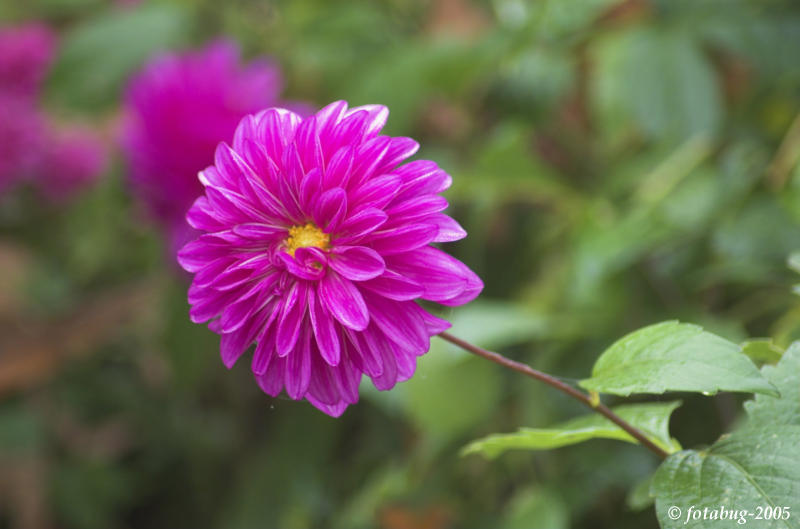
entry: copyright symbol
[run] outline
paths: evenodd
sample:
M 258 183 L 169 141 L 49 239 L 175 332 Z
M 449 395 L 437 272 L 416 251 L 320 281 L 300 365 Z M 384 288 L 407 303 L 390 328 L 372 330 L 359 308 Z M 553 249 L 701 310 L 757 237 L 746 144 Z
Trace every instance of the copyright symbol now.
M 672 520 L 678 520 L 681 516 L 681 510 L 679 507 L 675 506 L 670 506 L 667 512 L 668 517 Z

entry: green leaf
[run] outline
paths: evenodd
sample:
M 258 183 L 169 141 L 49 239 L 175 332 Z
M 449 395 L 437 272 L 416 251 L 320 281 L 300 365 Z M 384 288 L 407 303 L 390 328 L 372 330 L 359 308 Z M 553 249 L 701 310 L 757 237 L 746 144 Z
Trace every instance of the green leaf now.
M 668 237 L 669 233 L 655 218 L 650 212 L 644 209 L 638 209 L 626 214 L 614 222 L 603 221 L 603 212 L 598 209 L 587 211 L 585 224 L 580 230 L 574 251 L 572 279 L 570 294 L 579 300 L 598 299 L 597 290 L 602 287 L 610 274 L 623 270 L 637 260 L 650 249 L 662 245 Z
M 779 272 L 779 268 L 789 253 L 800 246 L 800 232 L 796 229 L 797 223 L 775 197 L 763 196 L 754 196 L 744 205 L 724 218 L 713 235 L 712 242 L 717 258 L 737 273 L 737 279 L 757 284 L 768 274 L 773 275 Z
M 728 436 L 724 436 L 707 451 L 688 450 L 670 456 L 656 472 L 651 491 L 656 497 L 656 511 L 663 528 L 708 528 L 712 522 L 702 519 L 685 519 L 690 505 L 701 511 L 707 507 L 711 512 L 720 508 L 746 510 L 753 514 L 745 520 L 760 528 L 800 528 L 800 520 L 796 515 L 800 507 L 800 385 L 797 380 L 800 369 L 800 342 L 790 347 L 776 366 L 765 366 L 762 370 L 766 378 L 780 390 L 781 397 L 758 395 L 745 405 L 749 418 L 742 429 Z M 789 507 L 792 516 L 785 520 L 753 520 L 757 507 Z M 670 516 L 672 506 L 681 509 L 681 516 L 674 520 Z
M 626 498 L 626 504 L 632 511 L 640 511 L 653 505 L 654 499 L 650 491 L 653 479 L 653 475 L 649 475 L 644 479 L 637 483 L 629 492 Z
M 787 265 L 791 270 L 795 272 L 800 273 L 800 252 L 792 252 L 787 259 Z M 793 287 L 793 292 L 796 294 L 800 294 L 800 284 L 795 284 Z M 800 168 L 800 165 L 797 166 Z
M 556 491 L 542 488 L 524 489 L 515 495 L 509 503 L 507 513 L 501 526 L 504 529 L 567 529 L 569 525 L 569 512 L 568 507 Z
M 591 92 L 600 123 L 612 132 L 626 121 L 633 121 L 639 130 L 656 139 L 679 139 L 697 135 L 712 136 L 719 130 L 723 115 L 722 100 L 713 69 L 695 39 L 685 32 L 637 28 L 629 31 L 613 33 L 595 45 L 596 85 Z
M 557 108 L 556 102 L 572 87 L 575 81 L 575 65 L 567 51 L 563 49 L 530 48 L 510 58 L 509 64 L 501 66 L 502 96 L 506 99 L 503 103 L 528 114 L 535 118 L 537 113 L 551 111 Z
M 681 528 L 696 529 L 707 529 L 714 526 L 713 519 L 687 517 L 689 509 L 716 511 L 746 510 L 753 514 L 744 519 L 760 529 L 783 528 L 800 528 L 800 518 L 796 515 L 800 508 L 800 425 L 766 425 L 760 428 L 749 428 L 735 433 L 717 442 L 707 451 L 686 450 L 672 455 L 660 466 L 654 478 L 652 491 L 656 498 L 656 513 L 663 529 Z M 757 507 L 789 507 L 792 516 L 785 520 L 754 520 Z
M 499 371 L 487 366 L 485 360 L 475 357 L 466 357 L 456 361 L 440 361 L 432 352 L 419 359 L 419 367 L 414 377 L 404 384 L 407 395 L 406 412 L 425 434 L 440 442 L 445 442 L 484 421 L 493 412 L 502 389 L 502 384 Z
M 494 434 L 470 443 L 462 451 L 462 455 L 480 453 L 489 458 L 494 458 L 506 451 L 512 449 L 544 450 L 566 446 L 597 438 L 613 439 L 635 443 L 639 442 L 618 426 L 599 414 L 593 413 L 560 424 L 554 427 L 541 429 L 533 428 L 521 428 L 518 432 L 509 434 Z M 674 401 L 665 403 L 655 403 L 633 404 L 619 406 L 613 409 L 619 416 L 642 431 L 656 444 L 668 452 L 673 452 L 680 449 L 679 443 L 670 437 L 668 427 L 670 415 L 682 402 Z
M 426 101 L 432 93 L 440 93 L 446 96 L 456 97 L 469 90 L 488 64 L 495 60 L 497 51 L 489 41 L 482 41 L 483 46 L 475 46 L 467 41 L 456 39 L 435 39 L 410 43 L 405 46 L 388 48 L 373 61 L 366 61 L 349 76 L 341 76 L 343 85 L 341 93 L 348 94 L 348 99 L 356 104 L 379 100 L 392 110 L 392 118 L 387 124 L 387 132 L 396 133 L 409 130 L 418 111 L 422 110 Z
M 524 342 L 533 338 L 537 338 L 547 334 L 551 325 L 550 321 L 543 315 L 516 304 L 481 300 L 454 311 L 452 315 L 448 317 L 452 324 L 451 332 L 463 339 L 470 342 L 480 344 L 483 348 L 496 349 Z M 438 339 L 435 345 L 431 347 L 438 347 Z
M 559 2 L 538 2 L 522 3 L 530 8 L 529 25 L 536 29 L 536 36 L 540 39 L 546 39 L 575 38 L 584 32 L 608 9 L 614 4 L 614 0 L 563 0 Z M 519 23 L 519 15 L 514 12 L 515 17 Z
M 48 95 L 60 103 L 69 106 L 90 109 L 113 102 L 118 95 L 124 80 L 153 53 L 176 45 L 182 41 L 186 24 L 182 12 L 174 7 L 152 6 L 134 10 L 121 11 L 103 15 L 78 27 L 66 36 L 48 81 Z
M 61 462 L 53 477 L 52 492 L 54 510 L 67 527 L 79 527 L 89 529 L 97 529 L 113 527 L 115 514 L 120 512 L 131 502 L 134 485 L 134 478 L 131 468 L 102 461 L 86 460 Z
M 38 450 L 42 446 L 44 439 L 44 429 L 39 416 L 22 407 L 5 407 L 0 410 L 0 452 L 8 454 L 31 452 Z
M 531 200 L 549 201 L 560 207 L 570 206 L 578 209 L 578 195 L 539 157 L 531 151 L 529 143 L 533 130 L 528 126 L 506 123 L 487 133 L 485 145 L 477 152 L 470 169 L 464 171 L 461 175 L 464 181 L 450 193 L 459 192 L 471 198 L 485 199 L 497 196 L 513 199 L 527 198 Z
M 748 415 L 748 424 L 754 426 L 766 426 L 771 424 L 800 425 L 800 383 L 798 379 L 800 372 L 800 342 L 795 342 L 784 354 L 779 363 L 774 366 L 763 366 L 762 373 L 780 391 L 780 398 L 764 395 L 758 395 L 744 405 Z
M 580 382 L 581 386 L 589 390 L 626 396 L 635 393 L 661 394 L 667 391 L 692 391 L 709 395 L 721 391 L 752 392 L 778 396 L 774 386 L 765 379 L 747 356 L 743 355 L 739 346 L 720 337 L 705 331 L 699 326 L 670 321 L 649 326 L 629 334 L 616 342 L 600 356 L 594 366 L 591 377 Z
M 418 367 L 414 377 L 407 382 L 398 385 L 390 391 L 377 391 L 369 381 L 362 382 L 361 391 L 368 398 L 390 410 L 405 412 L 426 434 L 443 442 L 482 422 L 492 411 L 501 392 L 501 370 L 487 365 L 484 361 L 438 338 L 432 338 L 429 352 L 418 360 Z M 477 301 L 465 307 L 454 310 L 448 317 L 453 325 L 452 333 L 464 339 L 491 349 L 500 349 L 539 336 L 547 330 L 547 322 L 541 315 L 511 303 Z
M 777 345 L 770 339 L 753 339 L 745 342 L 741 345 L 743 353 L 753 360 L 757 365 L 768 364 L 775 364 L 780 360 L 784 352 L 782 348 Z
M 375 514 L 387 500 L 396 497 L 402 497 L 403 493 L 413 486 L 410 476 L 413 472 L 409 466 L 399 465 L 395 463 L 391 463 L 386 466 L 382 467 L 370 474 L 357 492 L 349 497 L 346 503 L 338 508 L 333 521 L 329 526 L 333 529 L 349 529 L 373 527 Z
M 792 252 L 787 259 L 787 266 L 795 272 L 800 273 L 800 252 Z

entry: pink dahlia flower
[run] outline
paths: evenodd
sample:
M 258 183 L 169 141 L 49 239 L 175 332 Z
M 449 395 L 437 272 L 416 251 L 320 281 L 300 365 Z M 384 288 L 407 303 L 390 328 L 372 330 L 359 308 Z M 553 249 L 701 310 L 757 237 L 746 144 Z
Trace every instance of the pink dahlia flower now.
M 130 177 L 134 188 L 155 218 L 163 225 L 176 248 L 198 234 L 186 226 L 185 214 L 192 203 L 204 190 L 197 179 L 197 173 L 213 162 L 215 147 L 222 141 L 230 141 L 237 125 L 244 115 L 277 104 L 282 85 L 281 73 L 276 66 L 264 60 L 255 61 L 245 66 L 240 65 L 238 48 L 230 41 L 219 41 L 199 51 L 182 54 L 166 54 L 149 63 L 130 83 L 127 98 L 127 118 L 123 142 L 131 168 Z
M 419 145 L 410 138 L 379 135 L 389 112 L 384 106 L 367 106 L 348 109 L 345 102 L 336 102 L 305 119 L 288 110 L 273 108 L 245 117 L 236 130 L 232 144 L 217 147 L 214 164 L 199 175 L 206 193 L 196 200 L 186 216 L 191 226 L 205 233 L 181 249 L 178 262 L 195 277 L 189 290 L 190 318 L 197 323 L 209 321 L 209 327 L 221 335 L 221 357 L 228 368 L 255 342 L 251 368 L 262 390 L 275 397 L 283 390 L 294 400 L 305 398 L 324 412 L 336 417 L 358 399 L 359 382 L 365 373 L 379 390 L 386 390 L 413 375 L 417 357 L 428 351 L 431 337 L 449 327 L 449 323 L 426 312 L 415 300 L 424 299 L 450 306 L 461 305 L 477 297 L 484 284 L 467 266 L 430 244 L 461 239 L 467 234 L 454 220 L 442 213 L 448 202 L 438 194 L 450 185 L 451 177 L 431 161 L 402 162 L 415 153 Z
M 55 35 L 47 26 L 35 23 L 28 25 L 0 28 L 0 88 L 5 94 L 30 100 L 37 99 L 42 83 L 53 57 L 55 44 Z

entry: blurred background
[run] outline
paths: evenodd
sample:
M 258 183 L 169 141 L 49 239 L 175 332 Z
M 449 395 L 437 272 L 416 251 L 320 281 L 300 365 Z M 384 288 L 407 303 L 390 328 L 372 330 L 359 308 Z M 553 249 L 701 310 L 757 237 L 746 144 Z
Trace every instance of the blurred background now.
M 245 361 L 228 371 L 220 364 L 216 334 L 188 320 L 187 278 L 174 263 L 171 237 L 131 185 L 131 164 L 121 145 L 130 111 L 124 104 L 131 78 L 163 51 L 199 50 L 221 36 L 239 44 L 243 63 L 268 56 L 283 75 L 282 99 L 316 107 L 344 98 L 352 104 L 383 103 L 391 110 L 386 132 L 415 137 L 423 146 L 417 158 L 433 159 L 454 176 L 450 213 L 470 232 L 466 240 L 445 246 L 485 279 L 485 294 L 468 307 L 441 312 L 455 323 L 454 333 L 574 382 L 588 375 L 593 361 L 612 341 L 639 326 L 671 318 L 698 323 L 727 338 L 770 337 L 781 346 L 800 336 L 800 305 L 791 290 L 797 276 L 787 258 L 800 246 L 800 5 L 790 0 L 151 0 L 3 0 L 0 8 L 0 189 L 0 529 L 173 527 L 177 528 L 614 529 L 658 527 L 642 486 L 658 462 L 642 447 L 600 440 L 547 453 L 515 452 L 493 461 L 457 453 L 467 442 L 488 433 L 545 426 L 583 413 L 579 406 L 549 389 L 436 341 L 412 380 L 385 394 L 365 386 L 361 402 L 334 420 L 303 402 L 271 398 L 259 392 Z M 736 421 L 742 396 L 687 396 L 672 420 L 672 432 L 686 447 L 710 443 Z

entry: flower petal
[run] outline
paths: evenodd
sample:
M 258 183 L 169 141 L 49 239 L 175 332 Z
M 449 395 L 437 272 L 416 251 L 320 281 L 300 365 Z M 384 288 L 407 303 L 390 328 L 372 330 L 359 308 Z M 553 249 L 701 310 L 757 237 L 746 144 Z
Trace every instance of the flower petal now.
M 334 270 L 329 270 L 325 277 L 319 282 L 318 293 L 323 304 L 342 325 L 357 331 L 363 330 L 367 327 L 370 317 L 364 300 L 361 294 L 351 281 L 339 275 Z
M 344 277 L 353 281 L 365 281 L 376 277 L 382 274 L 385 269 L 385 264 L 381 256 L 373 249 L 361 246 L 335 246 L 330 253 L 329 266 Z
M 389 113 L 389 109 L 382 105 L 370 104 L 372 105 L 364 105 L 350 109 L 346 114 L 346 116 L 363 112 L 367 112 L 363 118 L 365 127 L 363 132 L 364 136 L 361 141 L 367 141 L 379 133 L 386 123 Z
M 341 222 L 345 217 L 347 209 L 347 194 L 344 189 L 337 187 L 329 190 L 320 195 L 316 202 L 315 206 L 312 210 L 312 216 L 317 226 L 328 232 L 333 232 L 337 230 Z
M 370 207 L 360 211 L 350 216 L 342 223 L 337 232 L 335 242 L 337 244 L 349 244 L 359 240 L 368 234 L 374 231 L 387 221 L 388 217 L 386 213 L 382 210 Z
M 296 347 L 292 351 L 286 358 L 284 386 L 289 397 L 295 400 L 302 398 L 305 394 L 309 386 L 311 375 L 311 331 L 307 326 L 301 330 L 301 336 Z
M 410 279 L 390 270 L 386 270 L 383 274 L 378 277 L 362 283 L 359 285 L 386 298 L 398 301 L 404 301 L 416 299 L 422 296 L 425 290 L 420 284 Z
M 355 156 L 355 150 L 350 146 L 345 146 L 335 152 L 324 172 L 322 179 L 325 189 L 333 187 L 345 187 L 349 179 Z
M 423 286 L 425 292 L 422 298 L 451 306 L 464 303 L 469 300 L 474 299 L 482 289 L 482 280 L 465 265 L 456 259 L 436 248 L 430 247 L 423 247 L 408 253 L 386 257 L 387 268 L 397 272 Z
M 378 349 L 372 345 L 372 342 L 368 341 L 366 337 L 373 332 L 381 332 L 375 328 L 373 323 L 365 331 L 361 332 L 353 331 L 349 329 L 345 329 L 346 335 L 351 348 L 351 352 L 359 358 L 361 370 L 369 376 L 373 377 L 381 375 L 383 371 L 383 363 L 381 355 Z
M 311 357 L 311 378 L 306 398 L 310 401 L 315 401 L 329 406 L 341 403 L 343 399 L 340 394 L 339 384 L 333 372 L 337 368 L 327 365 L 319 355 L 316 355 Z
M 378 136 L 373 139 L 361 145 L 357 151 L 351 178 L 347 185 L 352 189 L 361 185 L 374 175 L 381 164 L 391 145 L 391 138 L 384 136 Z
M 390 171 L 399 163 L 409 157 L 413 156 L 419 150 L 419 144 L 411 138 L 407 137 L 391 137 L 389 147 L 380 164 L 375 170 L 378 174 Z
M 341 351 L 340 339 L 336 329 L 335 321 L 327 311 L 323 309 L 321 300 L 318 299 L 318 294 L 314 288 L 308 288 L 308 302 L 310 318 L 314 336 L 321 355 L 327 364 L 331 366 L 335 366 L 339 364 Z
M 263 329 L 269 315 L 262 311 L 249 320 L 245 326 L 233 332 L 222 334 L 220 341 L 220 351 L 223 363 L 226 367 L 231 368 L 239 357 L 250 347 L 257 336 Z
M 319 410 L 332 417 L 337 418 L 341 416 L 348 406 L 348 403 L 341 401 L 335 404 L 326 404 L 309 395 L 306 395 L 306 400 Z
M 366 338 L 373 348 L 377 355 L 381 357 L 382 372 L 378 375 L 372 377 L 373 383 L 376 388 L 383 391 L 393 388 L 397 381 L 398 374 L 396 357 L 400 352 L 400 348 L 386 337 L 381 331 L 376 328 Z
M 427 245 L 434 239 L 438 232 L 438 228 L 431 224 L 412 224 L 397 228 L 383 230 L 370 234 L 369 241 L 371 247 L 383 256 L 402 253 L 411 251 Z
M 286 358 L 275 357 L 269 364 L 269 366 L 263 374 L 256 373 L 256 380 L 260 388 L 266 393 L 274 397 L 278 396 L 283 391 L 285 376 L 285 366 Z
M 439 230 L 433 242 L 450 242 L 462 239 L 467 235 L 466 231 L 461 227 L 459 223 L 447 215 L 443 214 L 437 214 L 426 218 L 426 223 L 431 223 L 436 225 Z
M 300 186 L 300 205 L 304 212 L 312 211 L 314 200 L 319 194 L 322 189 L 322 174 L 320 168 L 312 168 L 304 177 Z
M 284 149 L 294 138 L 295 131 L 303 119 L 298 115 L 285 109 L 275 108 L 270 108 L 256 116 L 258 123 L 259 133 L 255 140 L 266 147 L 266 151 L 270 158 L 274 160 L 279 160 L 282 158 Z
M 242 223 L 233 227 L 233 233 L 244 238 L 267 241 L 273 240 L 277 238 L 285 238 L 286 234 L 286 229 L 282 227 L 260 223 Z
M 368 292 L 364 295 L 370 309 L 371 319 L 387 338 L 404 350 L 416 354 L 427 351 L 429 347 L 429 336 L 424 322 L 417 312 L 408 307 L 416 303 L 411 301 L 401 302 L 388 300 L 380 296 Z
M 286 267 L 287 271 L 299 279 L 310 280 L 317 280 L 323 277 L 327 266 L 328 260 L 324 252 L 317 248 L 313 247 L 301 247 L 296 250 L 294 256 L 289 255 L 286 251 L 279 251 L 278 257 Z
M 278 313 L 277 302 L 271 309 L 272 315 L 265 327 L 265 331 L 261 336 L 256 346 L 251 362 L 251 369 L 255 375 L 263 375 L 267 372 L 272 361 L 278 358 L 275 349 L 275 333 L 272 325 Z
M 452 182 L 452 178 L 433 161 L 425 160 L 415 160 L 399 167 L 391 172 L 401 178 L 404 182 L 397 196 L 397 200 L 404 200 L 425 194 L 432 194 L 439 193 L 449 187 Z
M 433 336 L 445 331 L 452 327 L 452 324 L 446 320 L 436 317 L 417 305 L 418 312 L 425 323 L 429 335 Z
M 337 380 L 341 397 L 344 402 L 353 403 L 357 402 L 359 397 L 358 392 L 359 387 L 362 376 L 362 372 L 353 365 L 349 351 L 345 351 L 341 364 L 332 371 Z
M 300 328 L 302 322 L 306 311 L 306 284 L 302 281 L 296 281 L 285 295 L 284 305 L 281 308 L 281 315 L 277 325 L 276 344 L 276 349 L 279 356 L 283 357 L 287 355 L 291 352 L 298 340 Z
M 221 332 L 232 332 L 237 330 L 245 325 L 256 311 L 260 310 L 271 296 L 271 290 L 262 288 L 261 284 L 257 282 L 236 301 L 227 305 L 222 311 L 219 321 Z
M 393 222 L 402 223 L 406 223 L 427 217 L 440 212 L 447 208 L 448 204 L 447 200 L 443 197 L 438 195 L 422 195 L 422 196 L 400 202 L 393 203 L 391 207 L 387 209 L 387 213 Z
M 399 177 L 392 175 L 382 175 L 368 180 L 362 185 L 350 192 L 349 197 L 351 207 L 358 208 L 367 206 L 375 208 L 382 208 L 389 204 L 399 191 L 402 181 Z
M 188 211 L 185 216 L 187 221 L 190 226 L 198 230 L 211 232 L 223 229 L 226 225 L 217 218 L 214 214 L 213 209 L 204 195 L 196 199 Z
M 324 166 L 324 157 L 321 143 L 317 131 L 316 116 L 311 116 L 304 119 L 297 130 L 294 139 L 303 167 L 307 170 L 311 168 L 318 168 L 322 169 Z

